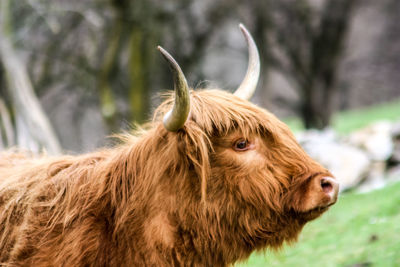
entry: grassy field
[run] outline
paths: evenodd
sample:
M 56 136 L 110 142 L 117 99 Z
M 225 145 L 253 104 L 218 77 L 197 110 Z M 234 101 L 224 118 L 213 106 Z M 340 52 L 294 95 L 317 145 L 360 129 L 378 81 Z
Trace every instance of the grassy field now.
M 355 130 L 366 126 L 374 121 L 383 120 L 395 121 L 400 120 L 400 98 L 389 103 L 381 104 L 366 108 L 355 110 L 346 111 L 340 112 L 334 115 L 332 119 L 332 127 L 337 131 L 342 134 L 347 134 Z M 283 119 L 289 126 L 293 131 L 298 131 L 304 129 L 300 120 L 296 118 Z
M 328 267 L 332 266 L 373 267 L 377 266 L 388 267 L 400 266 L 400 182 L 389 185 L 383 189 L 365 194 L 348 193 L 340 197 L 339 202 L 320 218 L 306 225 L 297 243 L 291 246 L 285 246 L 283 250 L 279 252 L 254 253 L 248 262 L 236 265 L 237 267 L 252 266 L 301 266 L 305 267 L 320 266 Z

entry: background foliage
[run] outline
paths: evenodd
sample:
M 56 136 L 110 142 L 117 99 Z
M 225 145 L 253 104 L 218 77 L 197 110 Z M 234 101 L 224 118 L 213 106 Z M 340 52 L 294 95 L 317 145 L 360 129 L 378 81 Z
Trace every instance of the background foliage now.
M 259 47 L 262 63 L 262 76 L 254 101 L 281 116 L 299 116 L 307 128 L 323 128 L 330 124 L 333 112 L 389 100 L 400 95 L 398 88 L 399 76 L 395 70 L 399 68 L 400 57 L 398 51 L 400 36 L 397 22 L 400 6 L 397 0 L 372 1 L 360 0 L 243 1 L 227 0 L 218 1 L 96 0 L 85 1 L 55 0 L 24 0 L 18 1 L 2 0 L 1 5 L 0 99 L 1 129 L 3 146 L 21 145 L 37 150 L 44 146 L 48 151 L 87 151 L 104 144 L 105 136 L 131 127 L 132 123 L 141 123 L 151 118 L 151 112 L 159 102 L 158 92 L 171 88 L 171 79 L 167 68 L 155 48 L 160 44 L 173 54 L 187 75 L 190 84 L 194 87 L 214 86 L 233 91 L 244 76 L 247 58 L 245 43 L 237 26 L 242 21 L 253 34 Z M 9 61 L 18 62 L 14 69 Z

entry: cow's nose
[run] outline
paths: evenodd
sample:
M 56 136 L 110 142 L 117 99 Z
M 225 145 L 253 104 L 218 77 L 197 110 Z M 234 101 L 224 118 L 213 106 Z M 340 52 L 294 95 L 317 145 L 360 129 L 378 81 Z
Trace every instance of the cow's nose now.
M 338 194 L 339 188 L 339 184 L 334 178 L 330 177 L 322 177 L 320 180 L 320 184 L 323 191 L 323 192 L 329 196 L 331 200 L 328 204 L 332 204 L 336 202 Z

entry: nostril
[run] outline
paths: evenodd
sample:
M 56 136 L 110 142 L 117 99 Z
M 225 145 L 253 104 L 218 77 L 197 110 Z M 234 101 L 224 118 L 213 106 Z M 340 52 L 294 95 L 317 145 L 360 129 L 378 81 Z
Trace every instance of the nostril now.
M 322 190 L 326 193 L 330 193 L 333 189 L 333 185 L 329 178 L 322 178 L 321 181 L 321 186 Z

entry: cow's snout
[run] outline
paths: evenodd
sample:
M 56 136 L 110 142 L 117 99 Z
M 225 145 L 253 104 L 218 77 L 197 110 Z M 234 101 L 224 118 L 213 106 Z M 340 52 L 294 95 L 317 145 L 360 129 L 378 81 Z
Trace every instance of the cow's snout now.
M 338 198 L 339 188 L 339 184 L 335 178 L 328 176 L 318 175 L 312 175 L 309 179 L 305 181 L 303 185 L 305 187 L 301 187 L 297 190 L 304 192 L 301 194 L 295 194 L 293 200 L 292 200 L 294 204 L 293 209 L 303 212 L 312 211 L 318 210 L 317 211 L 323 210 L 336 203 Z
M 339 184 L 334 178 L 330 177 L 321 177 L 320 180 L 320 185 L 322 190 L 330 199 L 330 200 L 327 204 L 329 205 L 334 204 L 337 200 L 339 189 Z

